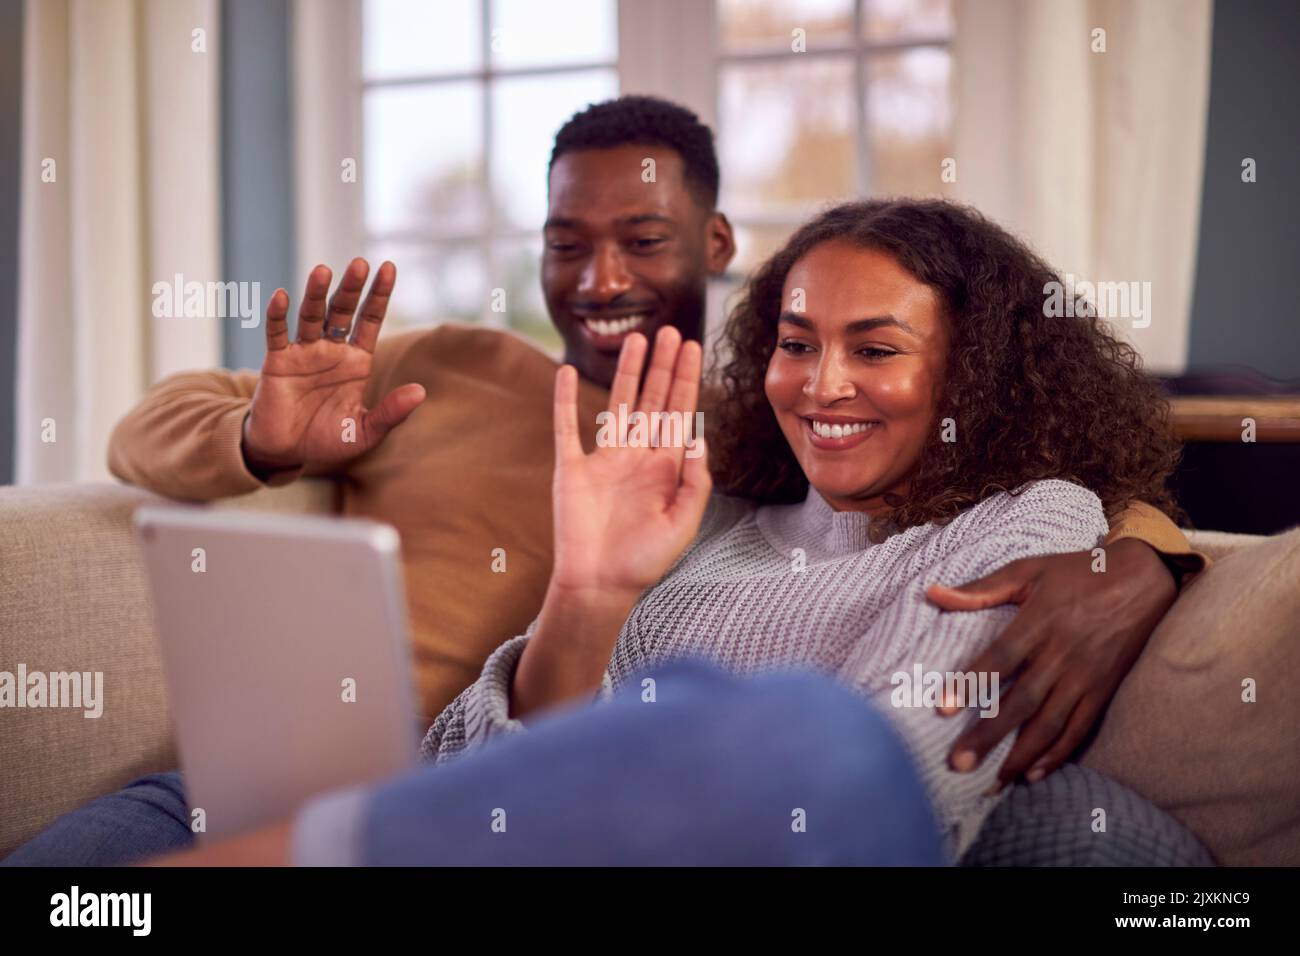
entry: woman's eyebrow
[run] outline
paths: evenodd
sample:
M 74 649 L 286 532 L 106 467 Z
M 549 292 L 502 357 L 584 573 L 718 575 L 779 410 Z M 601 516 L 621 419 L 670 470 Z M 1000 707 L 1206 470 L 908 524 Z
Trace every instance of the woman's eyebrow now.
M 870 331 L 885 326 L 893 326 L 914 336 L 920 335 L 913 327 L 891 315 L 859 319 L 846 324 L 845 331 L 850 334 Z M 809 319 L 796 313 L 787 311 L 780 315 L 779 322 L 791 324 L 807 330 L 812 330 L 815 326 Z

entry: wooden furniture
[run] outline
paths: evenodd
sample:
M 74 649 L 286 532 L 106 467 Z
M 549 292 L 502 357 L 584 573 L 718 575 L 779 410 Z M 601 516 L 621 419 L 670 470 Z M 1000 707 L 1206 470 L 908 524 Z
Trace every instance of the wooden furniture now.
M 1275 534 L 1300 522 L 1300 396 L 1185 395 L 1170 398 L 1175 431 L 1184 444 L 1183 457 L 1174 476 L 1173 489 L 1192 526 L 1253 534 Z M 1253 441 L 1248 440 L 1246 420 L 1254 421 Z
M 1175 431 L 1184 442 L 1243 442 L 1243 419 L 1252 418 L 1255 423 L 1255 441 L 1260 442 L 1300 442 L 1300 397 L 1284 396 L 1179 396 L 1171 398 Z

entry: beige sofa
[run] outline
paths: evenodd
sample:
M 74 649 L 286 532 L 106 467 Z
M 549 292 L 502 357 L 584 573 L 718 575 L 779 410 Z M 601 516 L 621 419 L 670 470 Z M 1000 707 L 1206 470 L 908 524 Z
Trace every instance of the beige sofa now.
M 141 504 L 162 499 L 141 489 L 104 483 L 0 488 L 0 670 L 15 671 L 21 662 L 31 671 L 103 671 L 105 704 L 101 718 L 87 719 L 80 710 L 0 709 L 0 858 L 28 839 L 56 817 L 149 771 L 175 768 L 176 762 L 147 586 L 133 535 L 131 515 Z M 304 481 L 224 502 L 217 507 L 303 512 L 331 512 L 337 500 L 336 489 L 326 481 Z M 1246 536 L 1198 533 L 1194 543 L 1217 559 L 1261 540 Z

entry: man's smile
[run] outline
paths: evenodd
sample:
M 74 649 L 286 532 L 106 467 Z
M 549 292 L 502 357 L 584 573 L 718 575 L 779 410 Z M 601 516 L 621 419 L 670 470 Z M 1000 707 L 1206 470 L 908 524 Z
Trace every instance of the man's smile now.
M 656 312 L 652 307 L 635 311 L 628 310 L 616 313 L 573 313 L 578 325 L 597 351 L 618 353 L 624 339 L 633 332 L 649 333 L 652 329 Z

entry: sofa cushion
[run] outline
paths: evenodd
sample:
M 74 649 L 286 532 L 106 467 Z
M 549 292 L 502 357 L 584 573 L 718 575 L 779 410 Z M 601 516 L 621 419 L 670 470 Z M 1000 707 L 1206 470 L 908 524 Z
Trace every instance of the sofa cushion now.
M 1300 865 L 1300 696 L 1294 685 L 1300 674 L 1300 528 L 1226 555 L 1191 582 L 1165 617 L 1112 702 L 1096 737 L 1079 761 L 1140 792 L 1188 826 L 1224 865 Z
M 101 715 L 87 718 L 82 709 L 45 707 L 0 710 L 0 857 L 32 836 L 49 820 L 145 772 L 176 767 L 147 584 L 132 532 L 131 515 L 138 506 L 163 500 L 143 490 L 102 484 L 9 488 L 0 489 L 0 671 L 102 673 Z

